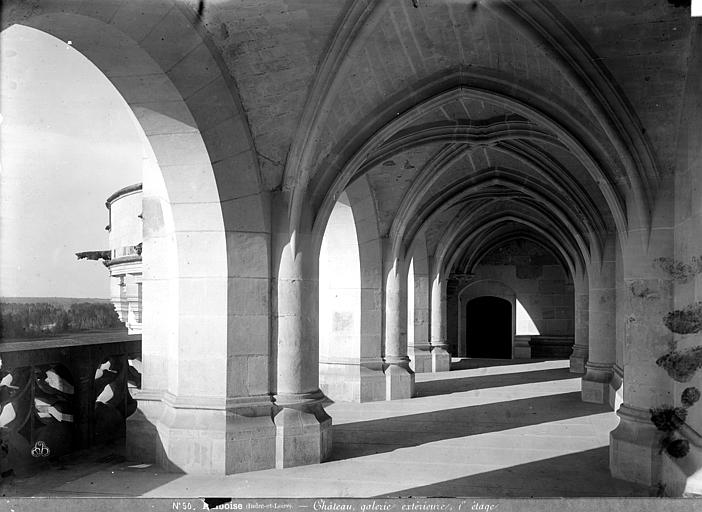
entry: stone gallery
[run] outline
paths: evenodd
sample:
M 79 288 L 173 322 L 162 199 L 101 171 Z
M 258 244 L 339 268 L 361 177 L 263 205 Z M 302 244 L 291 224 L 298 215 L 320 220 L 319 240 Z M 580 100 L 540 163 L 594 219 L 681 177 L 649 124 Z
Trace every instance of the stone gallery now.
M 121 318 L 141 339 L 141 383 L 131 391 L 136 410 L 125 420 L 126 457 L 188 474 L 227 475 L 324 463 L 336 445 L 333 402 L 375 403 L 414 402 L 423 374 L 449 375 L 458 360 L 564 360 L 568 375 L 579 380 L 579 401 L 605 406 L 618 422 L 605 432 L 611 477 L 678 495 L 702 493 L 702 406 L 698 403 L 702 374 L 702 23 L 685 0 L 295 0 L 9 1 L 2 2 L 3 31 L 26 27 L 68 41 L 108 78 L 133 112 L 144 137 L 143 181 L 109 199 L 112 295 Z

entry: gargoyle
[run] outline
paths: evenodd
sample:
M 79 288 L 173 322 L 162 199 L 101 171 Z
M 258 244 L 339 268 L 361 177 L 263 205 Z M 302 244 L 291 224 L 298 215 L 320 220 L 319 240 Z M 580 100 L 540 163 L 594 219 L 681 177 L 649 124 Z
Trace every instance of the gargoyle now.
M 111 259 L 110 250 L 102 250 L 100 251 L 87 251 L 83 252 L 75 253 L 78 259 L 82 259 L 93 260 L 95 261 L 100 260 L 108 261 Z

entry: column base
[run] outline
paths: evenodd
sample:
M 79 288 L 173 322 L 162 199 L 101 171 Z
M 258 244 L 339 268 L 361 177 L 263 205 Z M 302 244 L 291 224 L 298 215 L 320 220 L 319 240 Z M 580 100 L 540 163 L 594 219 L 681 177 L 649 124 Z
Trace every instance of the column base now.
M 582 385 L 581 394 L 583 402 L 602 404 L 608 403 L 609 397 L 609 385 L 612 375 L 612 364 L 593 363 L 589 362 L 585 365 L 586 369 L 586 373 L 582 378 Z
M 623 371 L 616 363 L 613 367 L 613 373 L 609 385 L 608 401 L 610 406 L 616 412 L 623 402 L 624 385 L 623 378 Z
M 666 453 L 662 455 L 661 466 L 661 482 L 664 495 L 673 497 L 702 495 L 702 437 L 691 428 L 683 426 L 678 433 L 689 442 L 690 450 L 686 457 L 674 458 Z
M 320 388 L 325 395 L 335 401 L 365 402 L 385 400 L 385 376 L 382 369 L 382 360 L 364 361 L 335 361 L 321 362 L 319 367 Z
M 572 373 L 584 374 L 586 371 L 586 365 L 588 357 L 588 346 L 573 345 L 573 351 L 570 357 L 570 367 L 569 371 Z
M 432 363 L 432 372 L 441 372 L 450 371 L 451 357 L 450 355 L 444 346 L 438 345 L 440 346 L 433 346 L 431 351 Z
M 514 346 L 513 357 L 516 359 L 531 359 L 531 347 L 529 343 L 531 339 L 531 336 L 522 336 L 524 335 L 516 336 L 515 334 L 514 341 Z
M 620 418 L 619 424 L 610 434 L 610 470 L 613 477 L 649 486 L 657 486 L 660 482 L 661 466 L 660 443 L 662 435 L 651 422 L 649 411 L 622 404 L 617 413 Z
M 410 359 L 410 368 L 416 373 L 427 373 L 432 372 L 433 363 L 432 362 L 431 348 L 430 344 L 425 346 L 408 346 L 408 355 Z
M 137 393 L 138 410 L 127 419 L 127 458 L 147 463 L 155 463 L 168 471 L 195 474 L 221 475 L 275 468 L 275 452 L 276 430 L 271 418 L 273 405 L 268 396 L 243 398 L 226 405 L 220 405 L 214 400 L 201 397 L 176 397 L 167 393 L 160 399 L 148 393 Z
M 409 367 L 407 363 L 392 363 L 385 368 L 386 396 L 386 400 L 406 399 L 414 396 L 415 380 L 415 375 Z
M 325 398 L 321 391 L 316 393 L 301 395 L 278 395 L 276 402 L 283 408 L 275 415 L 274 419 L 276 434 L 275 468 L 282 468 L 321 463 L 330 458 L 332 445 L 332 420 L 322 406 L 322 402 Z

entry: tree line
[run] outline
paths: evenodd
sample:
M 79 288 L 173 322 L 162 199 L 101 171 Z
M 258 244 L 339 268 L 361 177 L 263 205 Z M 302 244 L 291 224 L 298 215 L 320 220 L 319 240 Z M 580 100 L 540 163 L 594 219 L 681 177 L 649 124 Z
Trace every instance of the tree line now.
M 0 303 L 0 338 L 23 338 L 38 337 L 87 330 L 116 328 L 123 327 L 111 303 L 98 303 L 82 302 L 63 307 L 48 303 Z

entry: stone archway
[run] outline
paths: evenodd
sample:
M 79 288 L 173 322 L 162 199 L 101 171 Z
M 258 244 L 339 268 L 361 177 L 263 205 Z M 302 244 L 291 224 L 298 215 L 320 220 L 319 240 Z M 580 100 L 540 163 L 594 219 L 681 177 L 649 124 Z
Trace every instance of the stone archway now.
M 386 395 L 380 332 L 382 324 L 380 268 L 382 257 L 373 197 L 364 178 L 352 183 L 340 196 L 326 224 L 319 251 L 320 302 L 319 307 L 320 343 L 320 388 L 333 400 L 367 401 L 384 400 Z
M 430 338 L 430 294 L 429 271 L 429 259 L 427 251 L 425 234 L 421 232 L 414 240 L 409 250 L 410 268 L 408 272 L 408 354 L 411 360 L 411 368 L 416 373 L 429 372 L 433 371 Z
M 117 7 L 99 2 L 93 11 L 82 10 L 80 5 L 15 6 L 3 20 L 3 29 L 17 24 L 40 30 L 72 45 L 108 78 L 134 113 L 134 119 L 147 144 L 152 172 L 144 175 L 144 328 L 143 337 L 144 379 L 137 413 L 128 424 L 128 446 L 141 460 L 155 460 L 165 467 L 191 472 L 223 474 L 274 466 L 275 426 L 270 419 L 271 409 L 269 374 L 269 224 L 250 136 L 232 80 L 211 52 L 208 40 L 198 31 L 187 8 L 166 3 L 150 6 L 146 14 L 139 5 L 127 3 Z M 256 423 L 267 457 L 234 455 L 244 446 L 251 447 L 249 427 L 228 428 L 227 414 L 238 415 L 239 406 L 233 402 L 245 402 L 246 414 L 240 423 Z M 200 438 L 197 457 L 178 440 L 185 434 Z M 254 291 L 260 300 L 247 300 Z M 178 46 L 171 44 L 177 34 Z
M 458 300 L 458 355 L 470 357 L 468 347 L 470 336 L 469 332 L 471 328 L 467 317 L 468 311 L 468 304 L 475 299 L 482 297 L 491 297 L 499 299 L 509 303 L 510 309 L 510 314 L 509 331 L 510 335 L 509 346 L 509 354 L 506 358 L 511 358 L 514 352 L 515 333 L 516 325 L 516 292 L 504 283 L 494 280 L 480 280 L 466 284 L 457 290 Z

